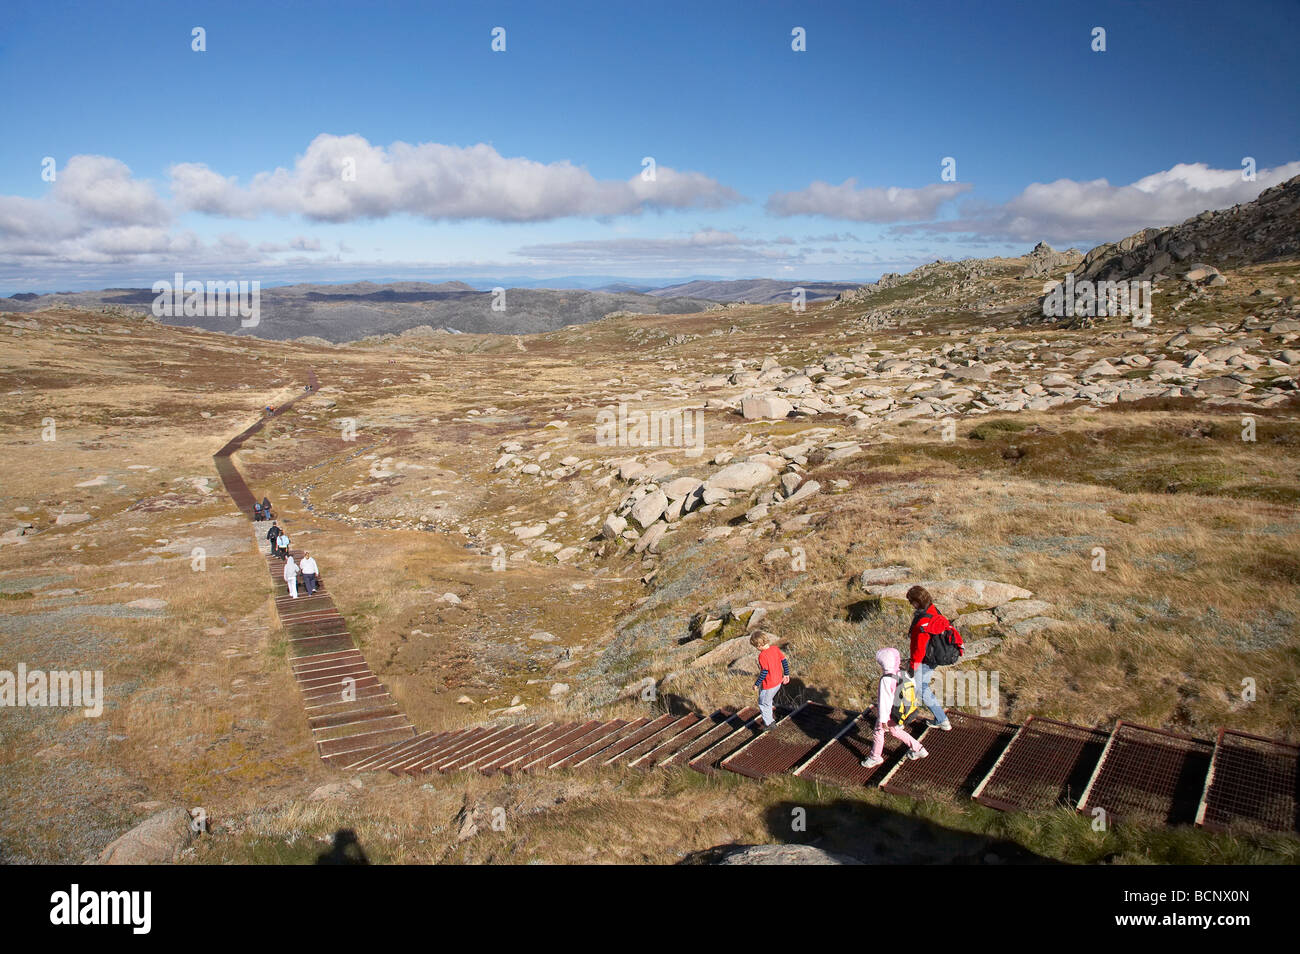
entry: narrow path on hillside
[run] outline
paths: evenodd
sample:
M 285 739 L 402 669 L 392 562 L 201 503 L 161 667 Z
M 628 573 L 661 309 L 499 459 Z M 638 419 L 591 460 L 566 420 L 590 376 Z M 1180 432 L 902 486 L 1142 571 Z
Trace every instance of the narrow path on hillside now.
M 287 639 L 293 674 L 300 690 L 309 728 L 320 757 L 329 764 L 346 765 L 415 735 L 415 728 L 367 664 L 324 584 L 313 594 L 291 595 L 283 575 L 284 562 L 268 553 L 265 558 L 272 584 L 276 611 Z M 262 430 L 267 422 L 318 391 L 319 382 L 314 370 L 308 369 L 308 388 L 262 417 L 224 445 L 213 457 L 221 479 L 233 501 L 252 520 L 256 498 L 231 458 L 248 439 Z M 254 545 L 260 550 L 264 543 L 261 532 L 262 524 L 254 521 Z M 289 550 L 295 561 L 302 557 L 302 550 Z
M 256 499 L 242 476 L 231 460 L 232 455 L 241 449 L 246 440 L 261 431 L 272 418 L 279 416 L 304 398 L 314 395 L 319 390 L 319 382 L 314 369 L 308 368 L 308 388 L 263 416 L 230 440 L 214 454 L 214 462 L 227 492 L 243 513 L 251 519 Z

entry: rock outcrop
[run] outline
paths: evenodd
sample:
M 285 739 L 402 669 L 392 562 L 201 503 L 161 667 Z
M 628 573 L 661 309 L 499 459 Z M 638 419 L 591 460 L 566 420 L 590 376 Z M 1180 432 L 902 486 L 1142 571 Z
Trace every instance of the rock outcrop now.
M 1144 229 L 1119 241 L 1100 245 L 1088 252 L 1073 273 L 1077 280 L 1147 280 L 1184 274 L 1194 262 L 1208 262 L 1220 268 L 1269 262 L 1300 255 L 1300 182 L 1299 176 L 1261 192 L 1254 201 L 1218 211 L 1205 211 L 1177 226 Z

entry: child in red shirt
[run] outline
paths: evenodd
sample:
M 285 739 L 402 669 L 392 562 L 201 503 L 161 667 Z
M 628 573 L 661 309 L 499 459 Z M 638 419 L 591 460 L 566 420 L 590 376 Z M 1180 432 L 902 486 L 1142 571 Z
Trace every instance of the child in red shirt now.
M 770 726 L 774 720 L 773 705 L 774 699 L 781 686 L 788 684 L 790 680 L 788 660 L 779 648 L 771 643 L 772 635 L 762 630 L 753 634 L 750 639 L 751 645 L 760 650 L 758 659 L 759 673 L 754 686 L 758 691 L 758 705 L 764 727 Z

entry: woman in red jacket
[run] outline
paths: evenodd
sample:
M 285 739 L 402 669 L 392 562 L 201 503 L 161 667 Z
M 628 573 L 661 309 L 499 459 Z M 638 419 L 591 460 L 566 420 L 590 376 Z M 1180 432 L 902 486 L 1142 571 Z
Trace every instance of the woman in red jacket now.
M 931 636 L 937 636 L 950 627 L 949 622 L 936 608 L 929 592 L 923 586 L 915 585 L 906 592 L 906 598 L 915 610 L 909 630 L 909 641 L 908 672 L 912 674 L 919 689 L 921 703 L 929 708 L 934 717 L 925 724 L 935 729 L 948 732 L 952 727 L 939 699 L 935 696 L 930 684 L 930 678 L 936 668 L 925 661 Z

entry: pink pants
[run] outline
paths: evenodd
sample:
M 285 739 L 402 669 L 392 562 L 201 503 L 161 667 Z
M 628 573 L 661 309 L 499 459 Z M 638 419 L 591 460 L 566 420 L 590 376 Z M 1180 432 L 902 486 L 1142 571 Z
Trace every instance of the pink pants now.
M 893 737 L 903 743 L 910 749 L 914 751 L 922 747 L 920 742 L 899 725 L 895 723 L 888 723 L 888 730 Z M 877 723 L 874 730 L 871 757 L 876 758 L 882 757 L 886 727 L 885 723 Z

